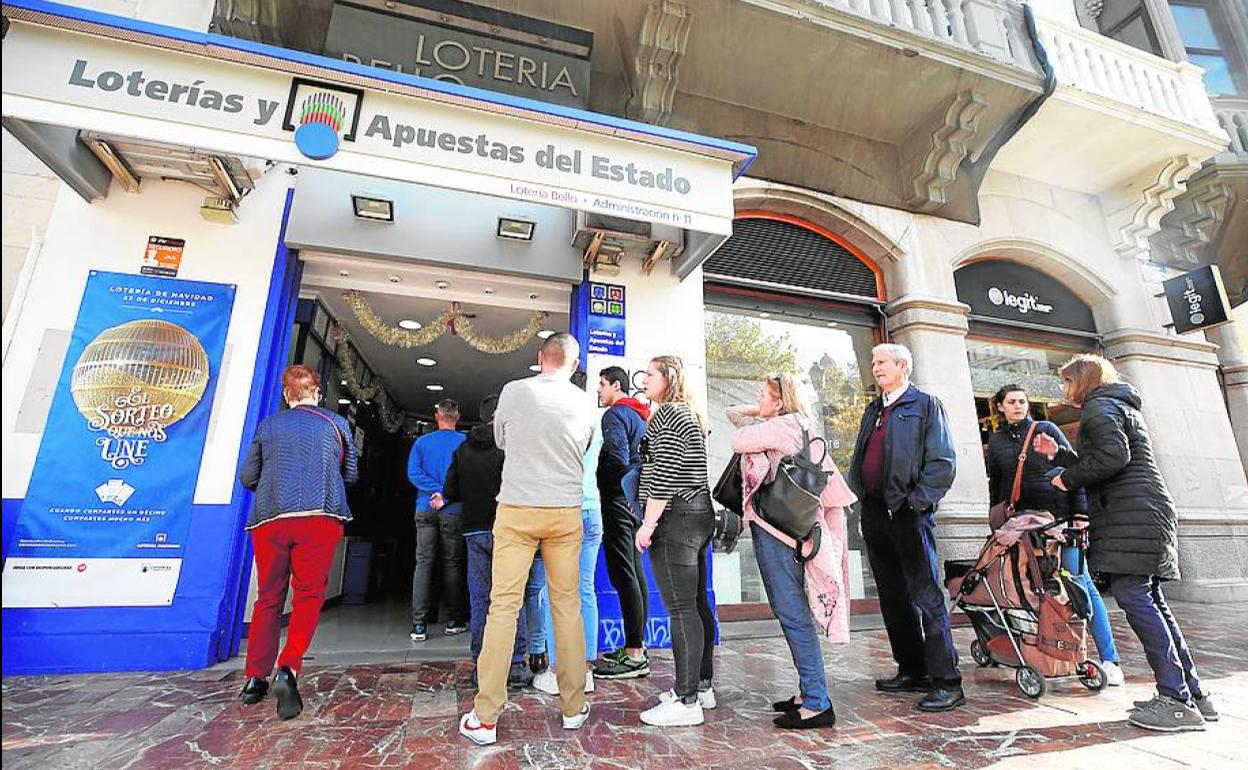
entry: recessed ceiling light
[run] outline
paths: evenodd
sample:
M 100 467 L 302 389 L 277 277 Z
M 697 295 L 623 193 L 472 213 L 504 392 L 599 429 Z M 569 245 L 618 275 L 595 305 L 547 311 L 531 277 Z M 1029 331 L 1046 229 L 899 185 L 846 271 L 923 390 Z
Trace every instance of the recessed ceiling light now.
M 534 364 L 529 366 L 529 370 L 535 372 L 540 372 L 541 370 L 541 366 L 536 364 Z
M 441 290 L 445 290 L 450 287 L 450 283 L 444 280 L 440 280 L 435 283 L 436 288 Z
M 337 400 L 340 405 L 348 405 L 351 403 L 351 399 L 343 397 Z
M 827 324 L 828 327 L 835 327 L 837 326 L 837 322 L 833 321 L 828 321 Z
M 390 275 L 388 278 L 389 282 L 397 284 L 401 282 L 401 277 L 397 275 Z
M 340 379 L 340 384 L 344 386 L 348 384 L 348 381 L 344 379 L 342 379 L 341 381 Z
M 350 276 L 350 272 L 346 270 L 340 270 L 338 274 L 342 277 L 348 277 Z
M 432 366 L 436 365 L 437 361 L 435 359 L 424 357 L 417 359 L 417 363 L 422 366 Z
M 488 295 L 491 295 L 495 293 L 495 289 L 490 287 L 486 287 L 485 289 L 484 287 L 484 293 Z
M 540 295 L 537 293 L 528 293 L 528 298 L 532 300 L 538 299 Z
M 544 329 L 537 333 L 537 337 L 544 340 L 552 336 L 556 333 L 554 330 Z
M 759 317 L 764 319 L 769 318 L 771 314 L 768 312 L 764 311 L 759 313 Z
M 437 392 L 443 391 L 445 387 L 439 384 L 429 384 L 425 386 L 427 390 Z
M 422 328 L 422 324 L 417 321 L 409 319 L 399 321 L 398 326 L 403 329 L 410 330 L 418 330 Z

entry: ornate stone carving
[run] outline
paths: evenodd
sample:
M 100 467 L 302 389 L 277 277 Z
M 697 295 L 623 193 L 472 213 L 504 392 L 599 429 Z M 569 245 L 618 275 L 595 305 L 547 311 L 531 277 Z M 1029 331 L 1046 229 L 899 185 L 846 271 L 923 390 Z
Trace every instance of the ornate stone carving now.
M 643 22 L 634 64 L 634 94 L 630 97 L 627 111 L 630 117 L 655 124 L 664 124 L 671 112 L 678 81 L 678 68 L 687 46 L 693 20 L 685 5 L 671 0 L 658 0 L 650 4 Z
M 1159 231 L 1161 219 L 1174 208 L 1176 198 L 1186 192 L 1186 180 L 1201 167 L 1200 162 L 1191 156 L 1179 156 L 1171 159 L 1162 167 L 1152 183 L 1144 187 L 1129 204 L 1111 213 L 1110 219 L 1118 228 L 1115 249 L 1122 257 L 1138 258 L 1148 254 L 1150 237 Z
M 922 211 L 932 211 L 946 204 L 945 189 L 955 181 L 959 166 L 970 150 L 970 144 L 976 133 L 980 119 L 988 105 L 986 97 L 978 92 L 969 89 L 958 92 L 946 112 L 942 124 L 931 136 L 931 146 L 926 156 L 922 171 L 913 179 L 911 205 Z

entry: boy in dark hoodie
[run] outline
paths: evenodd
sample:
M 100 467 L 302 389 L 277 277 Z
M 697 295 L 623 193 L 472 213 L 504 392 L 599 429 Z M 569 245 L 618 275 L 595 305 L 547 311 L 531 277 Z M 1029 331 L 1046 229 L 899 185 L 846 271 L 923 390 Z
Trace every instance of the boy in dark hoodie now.
M 453 454 L 442 493 L 447 502 L 460 502 L 462 506 L 462 520 L 467 556 L 470 615 L 470 650 L 475 664 L 481 649 L 484 629 L 489 609 L 492 584 L 493 529 L 504 460 L 504 451 L 496 446 L 493 429 L 493 418 L 498 402 L 498 395 L 490 395 L 479 406 L 482 423 L 469 431 L 467 439 Z M 520 613 L 509 681 L 510 687 L 524 687 L 531 683 L 534 675 L 525 661 L 527 634 L 524 614 Z M 540 592 L 541 586 L 530 575 L 530 585 L 525 593 Z
M 601 370 L 598 388 L 599 405 L 608 408 L 601 418 L 603 442 L 597 470 L 597 480 L 601 497 L 603 524 L 603 544 L 610 580 L 618 594 L 625 631 L 625 643 L 622 648 L 606 655 L 604 663 L 594 669 L 594 677 L 608 679 L 634 678 L 649 675 L 649 667 L 644 645 L 644 635 L 648 612 L 648 584 L 635 540 L 638 523 L 627 502 L 621 481 L 628 470 L 640 464 L 640 444 L 645 434 L 649 413 L 647 405 L 629 395 L 629 377 L 623 368 L 614 366 Z

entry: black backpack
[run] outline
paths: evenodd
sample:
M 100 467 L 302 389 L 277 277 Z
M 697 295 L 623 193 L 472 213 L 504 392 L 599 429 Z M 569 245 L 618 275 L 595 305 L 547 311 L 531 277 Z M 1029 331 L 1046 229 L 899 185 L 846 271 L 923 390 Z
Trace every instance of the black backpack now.
M 827 455 L 828 449 L 826 441 L 820 437 L 811 438 L 808 430 L 802 428 L 803 447 L 800 452 L 780 458 L 774 481 L 760 487 L 755 497 L 755 506 L 758 513 L 766 522 L 797 542 L 796 559 L 800 562 L 808 561 L 818 551 L 819 543 L 817 520 L 821 496 L 832 475 L 823 469 L 822 462 Z M 811 444 L 816 442 L 823 444 L 823 458 L 817 463 L 809 458 Z M 813 538 L 815 546 L 810 555 L 802 558 L 803 545 Z

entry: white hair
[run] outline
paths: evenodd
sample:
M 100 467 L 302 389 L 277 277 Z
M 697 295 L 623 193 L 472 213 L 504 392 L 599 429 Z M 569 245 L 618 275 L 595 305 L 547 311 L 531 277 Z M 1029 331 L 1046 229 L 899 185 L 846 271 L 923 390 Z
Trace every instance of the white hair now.
M 907 373 L 913 373 L 913 357 L 909 348 L 904 345 L 895 343 L 885 343 L 874 346 L 872 350 L 873 356 L 882 353 L 888 356 L 897 363 L 905 363 Z

